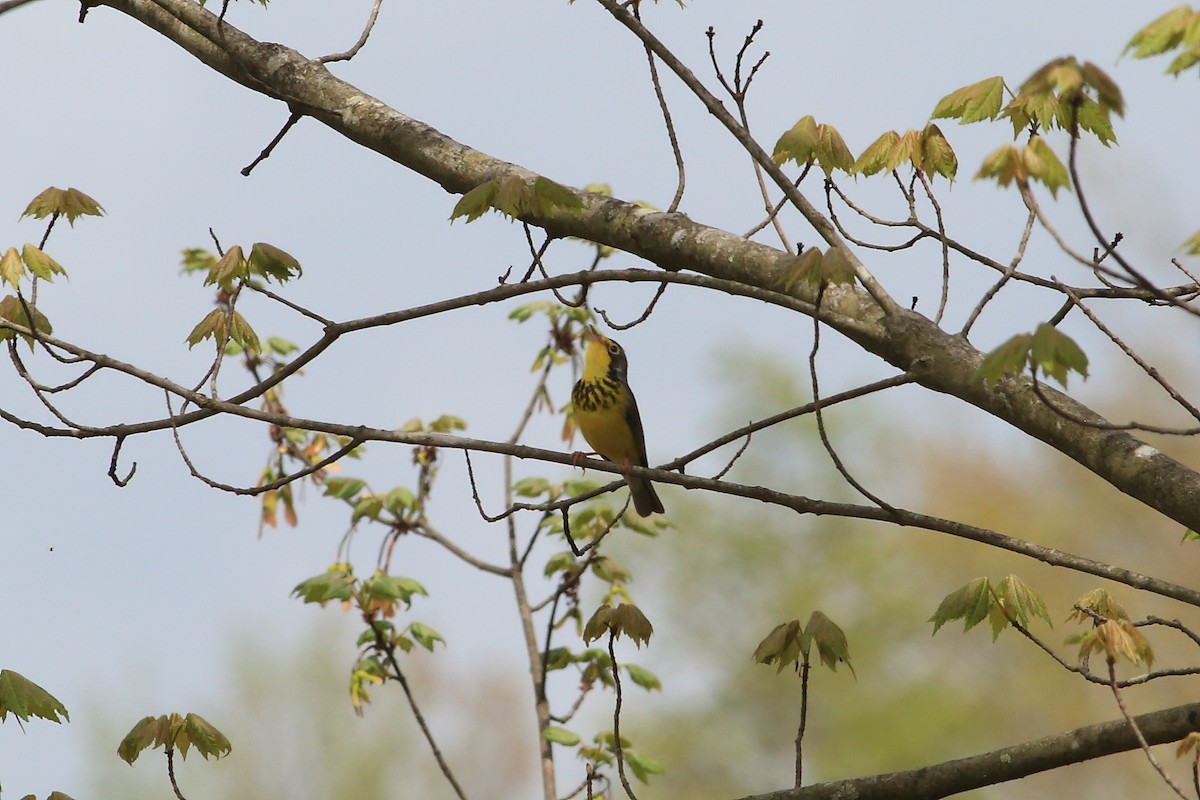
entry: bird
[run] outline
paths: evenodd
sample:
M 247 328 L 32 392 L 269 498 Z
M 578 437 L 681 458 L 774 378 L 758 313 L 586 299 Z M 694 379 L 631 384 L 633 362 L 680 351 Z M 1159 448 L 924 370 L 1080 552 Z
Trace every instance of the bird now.
M 604 459 L 622 466 L 636 512 L 643 517 L 665 510 L 649 480 L 627 475 L 629 466 L 648 467 L 643 429 L 636 401 L 628 383 L 628 361 L 624 350 L 618 343 L 601 335 L 589 325 L 582 336 L 586 343 L 583 372 L 571 392 L 574 413 L 579 429 L 587 443 Z

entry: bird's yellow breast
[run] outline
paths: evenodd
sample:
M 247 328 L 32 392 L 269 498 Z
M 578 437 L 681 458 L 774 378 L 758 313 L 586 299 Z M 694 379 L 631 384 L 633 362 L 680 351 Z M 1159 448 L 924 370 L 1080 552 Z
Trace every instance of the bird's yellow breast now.
M 627 389 L 619 382 L 607 377 L 581 379 L 572 394 L 575 415 L 580 431 L 590 446 L 604 458 L 615 463 L 625 463 L 641 465 L 643 460 L 633 431 L 627 417 L 630 401 Z

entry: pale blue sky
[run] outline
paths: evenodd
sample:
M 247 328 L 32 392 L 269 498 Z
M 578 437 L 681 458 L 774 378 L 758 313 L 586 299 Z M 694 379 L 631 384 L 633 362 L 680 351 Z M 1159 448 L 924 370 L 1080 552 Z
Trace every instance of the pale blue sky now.
M 432 184 L 304 119 L 249 179 L 238 174 L 286 119 L 286 108 L 228 81 L 120 13 L 98 7 L 78 26 L 77 4 L 47 0 L 0 17 L 0 248 L 38 240 L 42 225 L 16 216 L 46 185 L 76 186 L 101 201 L 109 215 L 56 229 L 48 248 L 71 278 L 42 288 L 39 300 L 61 337 L 191 383 L 208 364 L 205 346 L 188 354 L 183 337 L 211 307 L 211 292 L 177 273 L 181 248 L 208 245 L 209 225 L 226 245 L 268 241 L 293 253 L 306 270 L 287 296 L 334 319 L 364 316 L 487 288 L 509 267 L 527 262 L 519 228 L 491 216 L 470 225 L 446 221 L 455 201 Z M 292 586 L 330 563 L 346 520 L 340 508 L 308 498 L 301 527 L 256 537 L 257 501 L 213 492 L 188 476 L 167 435 L 129 440 L 122 461 L 140 465 L 130 486 L 118 490 L 107 478 L 109 443 L 54 440 L 0 426 L 5 465 L 0 667 L 19 671 L 57 695 L 75 714 L 70 725 L 0 725 L 0 781 L 11 797 L 57 789 L 85 798 L 86 727 L 78 716 L 96 696 L 136 698 L 126 715 L 202 709 L 222 694 L 226 644 L 231 632 L 269 624 L 272 635 L 298 638 L 316 612 L 287 597 Z M 1115 60 L 1131 32 L 1172 5 L 1117 2 L 880 3 L 698 2 L 682 11 L 671 1 L 643 7 L 648 23 L 711 85 L 704 30 L 715 25 L 721 54 L 730 57 L 756 18 L 768 23 L 757 42 L 772 52 L 750 101 L 754 128 L 766 146 L 804 113 L 836 125 L 856 153 L 886 129 L 920 128 L 942 94 L 995 73 L 1017 83 L 1052 57 L 1071 53 L 1106 68 L 1126 91 L 1129 122 L 1116 126 L 1121 147 L 1085 168 L 1099 215 L 1129 235 L 1129 253 L 1161 262 L 1200 224 L 1195 197 L 1196 81 L 1162 78 L 1164 63 Z M 668 205 L 676 179 L 640 47 L 601 8 L 587 1 L 443 2 L 385 3 L 373 39 L 353 63 L 332 66 L 337 74 L 460 141 L 570 185 L 607 181 L 618 196 Z M 543 330 L 506 321 L 509 306 L 472 310 L 344 340 L 287 392 L 295 414 L 387 427 L 449 411 L 467 418 L 474 437 L 506 439 L 530 389 L 527 373 Z M 713 353 L 722 344 L 764 349 L 803 367 L 810 329 L 788 314 L 689 290 L 671 290 L 649 322 L 623 335 L 654 461 L 664 461 L 711 438 Z M 664 76 L 689 171 L 683 210 L 698 221 L 743 232 L 761 216 L 746 158 L 677 80 Z M 404 566 L 433 592 L 420 617 L 457 639 L 489 647 L 513 632 L 507 587 L 463 590 L 464 572 L 428 548 L 416 547 Z M 1010 254 L 1020 223 L 1015 196 L 969 180 L 983 155 L 1004 140 L 1001 126 L 969 130 L 942 126 L 959 151 L 963 177 L 944 198 L 956 229 L 981 249 Z M 371 4 L 298 1 L 231 5 L 231 24 L 315 56 L 351 45 Z M 212 423 L 183 433 L 197 464 L 219 480 L 251 485 L 270 449 L 264 432 L 244 424 Z M 162 397 L 115 379 L 64 403 L 84 423 L 102 424 L 162 414 Z M 478 520 L 461 480 L 461 457 L 450 453 L 435 510 L 445 527 L 477 540 L 497 537 Z M 881 263 L 877 276 L 899 296 L 921 294 L 923 309 L 935 302 L 938 258 L 931 248 L 914 257 Z M 829 339 L 827 392 L 890 372 Z M 319 333 L 313 326 L 252 299 L 242 308 L 259 330 L 307 344 Z M 1046 308 L 1011 304 L 986 317 L 976 335 L 984 347 L 1045 317 Z M 407 450 L 375 446 L 365 464 L 349 469 L 385 485 L 410 478 Z M 636 317 L 653 292 L 646 287 L 605 285 L 592 298 L 621 321 Z M 0 382 L 3 406 L 36 415 L 36 403 L 6 369 Z M 566 272 L 587 264 L 585 247 L 561 245 L 551 267 Z M 556 420 L 537 426 L 531 443 L 556 448 Z M 967 280 L 950 315 L 958 320 L 975 299 Z M 1148 220 L 1136 206 L 1151 196 L 1161 213 Z M 1075 231 L 1069 201 L 1052 212 Z M 881 197 L 871 181 L 858 181 L 861 197 Z M 792 218 L 792 240 L 816 243 Z M 552 391 L 561 402 L 568 388 L 565 372 Z M 226 393 L 241 379 L 227 372 Z M 666 490 L 668 508 L 683 495 Z

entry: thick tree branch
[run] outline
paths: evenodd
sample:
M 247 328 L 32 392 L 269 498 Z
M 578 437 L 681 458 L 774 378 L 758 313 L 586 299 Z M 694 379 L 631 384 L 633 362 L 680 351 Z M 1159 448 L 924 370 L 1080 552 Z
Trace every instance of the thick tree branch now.
M 1024 777 L 1071 764 L 1140 748 L 1135 731 L 1122 719 L 1082 728 L 978 755 L 913 770 L 831 782 L 747 797 L 743 800 L 891 800 L 931 800 Z M 1133 717 L 1148 744 L 1153 745 L 1177 741 L 1193 731 L 1200 731 L 1200 703 L 1193 703 Z
M 866 292 L 830 295 L 820 317 L 870 352 L 908 373 L 929 389 L 955 396 L 992 414 L 1072 458 L 1119 489 L 1191 529 L 1200 530 L 1200 475 L 1127 433 L 1099 429 L 1067 419 L 1045 407 L 1025 379 L 1005 379 L 989 390 L 975 374 L 983 355 L 964 339 L 947 333 L 920 314 L 893 307 L 886 314 Z M 162 33 L 212 68 L 253 90 L 288 101 L 292 109 L 310 114 L 343 135 L 432 180 L 453 194 L 461 194 L 490 179 L 508 176 L 532 179 L 533 173 L 460 144 L 427 125 L 407 117 L 328 72 L 325 67 L 284 46 L 257 42 L 190 0 L 104 0 L 109 5 Z M 783 286 L 793 255 L 695 222 L 680 214 L 654 213 L 631 203 L 581 192 L 582 212 L 558 209 L 522 215 L 524 220 L 556 236 L 577 236 L 628 251 L 669 270 L 686 269 L 775 292 Z M 1056 405 L 1073 410 L 1075 418 L 1103 423 L 1102 417 L 1066 396 L 1054 392 Z M 789 293 L 808 304 L 815 301 L 815 288 L 796 284 Z

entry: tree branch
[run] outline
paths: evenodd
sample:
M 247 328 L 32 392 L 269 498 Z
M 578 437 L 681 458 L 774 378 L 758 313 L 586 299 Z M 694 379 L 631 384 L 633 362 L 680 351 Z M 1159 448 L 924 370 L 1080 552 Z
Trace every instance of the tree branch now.
M 860 800 L 930 800 L 1013 780 L 1060 767 L 1139 748 L 1139 739 L 1124 719 L 1084 727 L 978 755 L 912 770 L 824 783 L 747 797 L 742 800 L 839 800 L 850 797 Z M 1200 703 L 1192 703 L 1133 717 L 1148 745 L 1173 742 L 1200 728 Z
M 822 319 L 868 351 L 911 374 L 926 388 L 955 396 L 990 413 L 1074 459 L 1119 489 L 1189 528 L 1200 529 L 1200 475 L 1129 434 L 1078 424 L 1050 410 L 1035 396 L 1027 379 L 1002 380 L 989 389 L 974 375 L 983 355 L 963 338 L 946 333 L 922 315 L 892 306 L 886 314 L 867 293 L 844 291 L 830 297 L 829 309 L 821 308 Z M 285 46 L 257 42 L 190 0 L 103 0 L 106 4 L 155 29 L 214 69 L 253 90 L 288 101 L 293 109 L 308 113 L 344 136 L 438 183 L 450 193 L 461 194 L 490 179 L 512 176 L 529 181 L 535 173 L 468 148 L 425 124 L 401 114 Z M 556 236 L 576 236 L 625 250 L 670 271 L 685 269 L 776 293 L 783 285 L 794 255 L 692 221 L 682 214 L 651 213 L 632 203 L 579 191 L 583 210 L 555 208 L 522 214 L 522 219 Z M 1078 417 L 1104 422 L 1095 412 L 1055 392 L 1058 408 L 1072 408 Z M 787 294 L 811 305 L 815 299 L 815 289 L 798 280 Z M 664 62 L 679 74 L 678 61 L 655 39 L 644 39 Z M 611 0 L 599 0 L 627 27 L 639 24 Z M 827 220 L 825 235 L 841 241 Z M 810 223 L 825 219 L 810 207 Z M 714 99 L 713 114 L 724 108 Z M 796 191 L 785 178 L 786 192 Z

